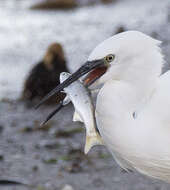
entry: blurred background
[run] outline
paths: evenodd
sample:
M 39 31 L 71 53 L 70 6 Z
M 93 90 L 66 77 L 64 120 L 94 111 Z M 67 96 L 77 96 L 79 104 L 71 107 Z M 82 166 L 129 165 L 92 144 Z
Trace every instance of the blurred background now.
M 29 77 L 31 69 L 39 63 L 45 64 L 45 57 L 48 53 L 48 47 L 54 43 L 59 43 L 64 52 L 62 56 L 67 69 L 72 72 L 76 70 L 80 65 L 84 63 L 95 46 L 105 39 L 117 33 L 128 30 L 138 30 L 162 41 L 162 49 L 165 56 L 165 65 L 162 72 L 165 72 L 169 67 L 168 60 L 170 60 L 170 0 L 148 0 L 52 0 L 0 0 L 0 180 L 12 180 L 27 184 L 28 186 L 17 185 L 13 184 L 0 185 L 0 189 L 25 190 L 33 189 L 42 190 L 72 190 L 87 190 L 85 189 L 98 190 L 166 190 L 170 189 L 170 185 L 148 178 L 136 173 L 127 173 L 121 169 L 113 160 L 111 156 L 104 147 L 97 147 L 92 149 L 87 157 L 83 154 L 84 138 L 84 128 L 78 123 L 72 123 L 72 119 L 73 109 L 71 105 L 65 108 L 55 116 L 55 118 L 44 127 L 40 129 L 39 125 L 53 108 L 54 104 L 43 107 L 36 112 L 31 105 L 26 104 L 27 100 L 22 98 L 23 90 Z M 34 79 L 33 83 L 41 79 L 38 75 Z

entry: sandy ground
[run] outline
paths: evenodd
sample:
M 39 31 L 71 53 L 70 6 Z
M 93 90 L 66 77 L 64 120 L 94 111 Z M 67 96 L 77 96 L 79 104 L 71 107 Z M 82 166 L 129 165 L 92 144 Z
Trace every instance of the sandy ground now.
M 143 176 L 133 172 L 127 173 L 120 168 L 113 160 L 110 154 L 105 147 L 94 147 L 86 157 L 83 153 L 84 141 L 84 127 L 79 123 L 75 123 L 71 122 L 73 110 L 71 105 L 65 108 L 43 129 L 38 129 L 40 123 L 51 110 L 51 107 L 45 108 L 42 107 L 40 110 L 29 109 L 25 107 L 23 103 L 19 102 L 5 102 L 1 104 L 1 110 L 0 115 L 4 117 L 0 121 L 0 153 L 1 157 L 0 164 L 0 179 L 7 179 L 19 181 L 27 184 L 30 186 L 18 186 L 12 185 L 0 186 L 0 190 L 29 190 L 33 189 L 38 190 L 61 190 L 64 184 L 69 184 L 76 190 L 88 190 L 86 189 L 96 190 L 166 190 L 170 189 L 170 185 Z

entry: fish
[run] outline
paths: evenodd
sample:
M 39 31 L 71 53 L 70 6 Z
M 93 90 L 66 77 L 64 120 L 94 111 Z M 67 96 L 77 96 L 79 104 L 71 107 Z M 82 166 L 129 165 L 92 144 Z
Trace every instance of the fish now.
M 97 130 L 95 118 L 95 112 L 91 96 L 90 97 L 90 93 L 88 90 L 79 79 L 67 87 L 64 88 L 64 92 L 67 94 L 65 99 L 63 100 L 63 104 L 65 105 L 69 103 L 70 101 L 73 103 L 75 110 L 74 116 L 73 117 L 73 121 L 79 121 L 84 123 L 86 130 L 86 139 L 84 151 L 86 155 L 94 145 L 103 145 L 103 142 L 101 137 Z M 62 72 L 60 75 L 60 83 L 61 83 L 70 77 L 71 74 L 67 72 Z

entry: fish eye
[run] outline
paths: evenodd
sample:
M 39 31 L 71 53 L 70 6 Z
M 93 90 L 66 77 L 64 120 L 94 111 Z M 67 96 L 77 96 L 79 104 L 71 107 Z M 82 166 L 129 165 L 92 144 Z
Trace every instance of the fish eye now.
M 108 63 L 112 62 L 114 60 L 115 56 L 116 55 L 110 54 L 108 55 L 104 58 L 107 62 Z

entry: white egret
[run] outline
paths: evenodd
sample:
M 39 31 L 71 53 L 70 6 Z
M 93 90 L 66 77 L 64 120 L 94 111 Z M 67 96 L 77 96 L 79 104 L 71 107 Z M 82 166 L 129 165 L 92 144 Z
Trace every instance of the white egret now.
M 39 105 L 45 101 L 50 96 L 61 90 L 88 72 L 92 71 L 86 78 L 85 83 L 88 84 L 93 81 L 94 77 L 96 80 L 92 86 L 93 89 L 98 89 L 96 108 L 96 120 L 99 131 L 106 146 L 110 151 L 120 166 L 125 169 L 134 169 L 144 174 L 170 182 L 170 114 L 169 110 L 170 106 L 170 72 L 161 75 L 161 71 L 164 61 L 160 47 L 161 42 L 150 37 L 140 32 L 134 31 L 128 31 L 116 35 L 104 41 L 95 48 L 90 55 L 88 61 L 67 80 L 58 86 L 46 97 L 42 101 Z M 98 72 L 99 69 L 108 67 L 105 73 Z

